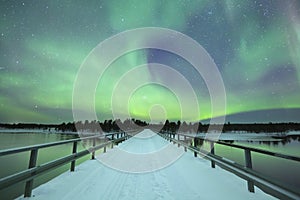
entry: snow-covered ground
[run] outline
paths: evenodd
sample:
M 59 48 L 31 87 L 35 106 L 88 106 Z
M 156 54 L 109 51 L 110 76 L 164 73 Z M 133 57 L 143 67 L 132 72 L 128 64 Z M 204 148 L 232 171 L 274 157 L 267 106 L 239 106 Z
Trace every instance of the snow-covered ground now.
M 64 134 L 73 134 L 77 135 L 79 133 L 75 132 L 68 131 L 62 132 L 64 131 L 58 131 L 52 128 L 50 130 L 48 129 L 12 129 L 0 128 L 0 133 L 43 133 Z
M 96 160 L 89 160 L 76 167 L 75 172 L 67 172 L 40 186 L 33 190 L 34 197 L 29 199 L 107 199 L 111 200 L 118 199 L 130 200 L 137 199 L 188 199 L 186 200 L 199 199 L 272 199 L 275 198 L 263 192 L 259 188 L 255 188 L 255 193 L 248 192 L 246 181 L 218 167 L 213 170 L 210 166 L 210 162 L 202 158 L 195 158 L 191 152 L 184 152 L 182 147 L 178 148 L 176 145 L 168 146 L 171 144 L 149 130 L 144 130 L 135 137 L 133 137 L 110 150 L 107 153 L 98 155 Z M 166 148 L 171 156 L 180 155 L 167 165 L 158 169 L 156 164 L 160 162 L 158 156 L 148 156 L 146 155 L 164 151 Z M 152 165 L 152 172 L 137 171 L 144 168 L 137 167 L 134 173 L 123 170 L 138 165 L 139 163 L 143 166 Z M 112 161 L 120 158 L 121 161 L 114 170 L 107 161 Z M 124 156 L 124 152 L 134 155 L 123 158 L 119 156 Z M 177 153 L 172 152 L 173 149 Z M 164 156 L 167 156 L 166 151 Z
M 76 132 L 68 131 L 60 131 L 53 129 L 55 128 L 47 129 L 12 129 L 0 128 L 0 133 L 34 133 L 51 134 L 62 134 L 75 135 L 90 136 L 94 136 L 95 134 L 99 134 L 99 132 L 81 131 Z
M 208 133 L 196 133 L 198 134 L 190 133 L 180 133 L 187 136 L 194 137 L 196 136 L 203 139 L 207 138 L 223 140 L 248 141 L 280 141 L 287 136 L 300 135 L 300 131 L 292 131 L 281 133 L 263 133 L 265 132 L 257 133 L 241 131 L 236 131 L 238 132 L 234 132 L 216 133 L 212 132 L 207 134 Z M 87 136 L 92 136 L 96 134 L 98 134 L 94 132 L 84 131 L 76 132 L 66 131 L 64 132 L 53 129 L 10 129 L 0 128 L 0 133 L 36 133 L 65 134 Z M 182 140 L 183 136 L 179 138 Z M 139 136 L 142 137 L 144 136 Z
M 209 134 L 203 133 L 194 134 L 188 133 L 181 133 L 187 136 L 193 137 L 197 137 L 205 139 L 210 139 L 208 138 L 222 140 L 247 141 L 281 141 L 284 137 L 289 136 L 296 135 L 300 135 L 300 133 L 296 131 L 292 131 L 294 132 L 280 133 L 263 133 L 265 132 L 260 133 L 242 132 L 238 132 L 218 133 L 207 133 Z M 182 137 L 179 139 L 183 139 L 183 135 Z

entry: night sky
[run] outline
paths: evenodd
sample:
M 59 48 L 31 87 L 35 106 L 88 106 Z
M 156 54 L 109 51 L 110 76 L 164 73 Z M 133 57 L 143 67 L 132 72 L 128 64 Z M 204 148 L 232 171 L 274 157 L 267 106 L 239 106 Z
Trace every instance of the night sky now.
M 24 122 L 59 123 L 63 121 L 73 121 L 72 110 L 73 87 L 79 68 L 91 51 L 102 41 L 125 30 L 146 27 L 162 27 L 182 32 L 195 40 L 207 51 L 218 67 L 224 83 L 226 94 L 226 114 L 230 115 L 257 111 L 300 108 L 300 0 L 259 0 L 181 1 L 139 1 L 66 1 L 58 0 L 44 1 L 0 1 L 0 122 Z M 178 89 L 178 94 L 174 93 L 166 88 L 156 84 L 145 85 L 132 93 L 128 106 L 131 117 L 147 120 L 152 119 L 159 121 L 168 118 L 172 120 L 180 119 L 189 121 L 203 120 L 211 117 L 210 96 L 204 81 L 195 72 L 189 63 L 178 56 L 161 50 L 145 49 L 123 55 L 111 65 L 99 82 L 95 95 L 97 116 L 99 120 L 112 118 L 111 98 L 114 94 L 114 88 L 123 75 L 143 64 L 156 63 L 167 65 L 176 70 L 188 80 L 197 96 L 200 112 L 198 116 L 180 116 L 180 101 L 175 96 L 185 96 L 185 90 Z M 170 84 L 173 80 L 175 89 L 178 84 L 166 74 L 160 73 L 149 66 L 134 73 L 127 82 L 128 89 L 136 79 L 152 82 L 159 81 Z M 122 105 L 122 93 L 117 93 L 117 104 Z M 116 112 L 121 115 L 127 109 L 120 107 Z M 273 112 L 280 118 L 281 112 Z M 256 122 L 254 115 L 252 121 Z

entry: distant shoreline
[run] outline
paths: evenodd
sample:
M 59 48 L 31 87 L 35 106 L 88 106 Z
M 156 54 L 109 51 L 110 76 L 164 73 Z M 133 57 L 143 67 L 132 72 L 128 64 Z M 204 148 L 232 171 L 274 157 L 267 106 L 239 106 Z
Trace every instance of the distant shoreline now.
M 300 123 L 254 123 L 244 124 L 240 123 L 212 124 L 202 124 L 201 122 L 189 123 L 177 121 L 178 122 L 169 122 L 168 120 L 163 124 L 150 124 L 137 120 L 128 120 L 123 122 L 119 121 L 105 120 L 105 122 L 90 121 L 80 122 L 73 122 L 58 124 L 39 124 L 29 123 L 7 124 L 0 124 L 0 132 L 11 132 L 24 133 L 28 132 L 35 133 L 52 133 L 71 134 L 76 135 L 80 133 L 84 133 L 91 134 L 102 132 L 107 132 L 105 133 L 127 130 L 134 130 L 138 127 L 142 129 L 144 127 L 153 130 L 157 132 L 171 132 L 176 134 L 177 132 L 196 133 L 219 133 L 220 131 L 223 133 L 276 133 L 276 137 L 285 137 L 288 132 L 296 132 L 300 131 Z
M 78 135 L 78 132 L 74 132 L 66 131 L 65 132 L 61 131 L 46 130 L 40 129 L 7 129 L 3 128 L 1 129 L 0 127 L 0 134 L 4 133 L 8 133 L 23 134 L 31 133 L 48 134 L 63 134 Z
M 262 142 L 266 141 L 269 142 L 279 142 L 287 139 L 293 137 L 300 138 L 300 131 L 275 132 L 263 132 L 255 133 L 257 132 L 236 131 L 232 131 L 228 132 L 222 132 L 221 134 L 216 132 L 209 132 L 208 135 L 215 135 L 221 141 L 238 141 L 242 142 L 244 141 L 257 142 L 255 141 Z M 91 136 L 100 133 L 98 132 L 94 132 L 82 131 L 78 132 L 64 131 L 66 132 L 61 131 L 57 131 L 53 129 L 16 129 L 6 129 L 0 128 L 0 134 L 14 134 L 18 135 L 19 134 L 58 134 L 79 137 L 83 135 L 86 136 Z M 201 139 L 205 139 L 207 137 L 207 133 L 180 132 L 181 134 L 188 135 Z

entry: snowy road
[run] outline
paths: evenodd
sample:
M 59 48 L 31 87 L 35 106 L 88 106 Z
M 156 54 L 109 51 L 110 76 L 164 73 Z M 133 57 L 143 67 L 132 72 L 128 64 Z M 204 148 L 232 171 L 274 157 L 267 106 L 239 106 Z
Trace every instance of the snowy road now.
M 90 160 L 85 162 L 77 167 L 75 173 L 67 172 L 33 190 L 34 197 L 29 199 L 104 199 L 110 200 L 119 199 L 123 200 L 144 199 L 148 200 L 167 199 L 183 199 L 187 200 L 198 199 L 273 199 L 273 197 L 266 194 L 259 189 L 255 187 L 255 193 L 248 192 L 246 181 L 218 167 L 215 169 L 210 168 L 210 162 L 201 158 L 194 158 L 191 152 L 183 153 L 183 147 L 179 148 L 175 145 L 168 146 L 171 144 L 149 130 L 144 130 L 135 137 L 129 139 L 113 149 L 104 154 L 97 155 L 99 160 Z M 165 148 L 169 150 L 163 154 L 164 158 L 172 149 L 176 152 L 171 152 L 172 156 L 177 155 L 177 158 L 163 167 L 155 170 L 156 166 L 160 166 L 162 160 L 160 156 L 147 157 L 148 154 L 154 154 L 164 151 Z M 143 169 L 148 165 L 152 165 L 152 171 L 147 173 L 137 173 L 138 170 Z M 129 170 L 129 167 L 135 167 L 135 173 L 127 172 L 121 169 L 116 169 L 122 166 Z M 115 169 L 109 167 L 109 161 L 116 161 L 119 160 Z M 124 158 L 119 157 L 129 154 Z M 138 165 L 143 167 L 136 167 Z

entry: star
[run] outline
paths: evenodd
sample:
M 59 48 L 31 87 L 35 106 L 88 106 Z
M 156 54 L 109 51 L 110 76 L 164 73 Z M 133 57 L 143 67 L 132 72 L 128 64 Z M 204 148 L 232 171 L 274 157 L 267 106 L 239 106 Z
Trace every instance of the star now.
M 32 3 L 28 1 L 3 1 L 0 6 L 1 20 L 0 40 L 1 45 L 0 62 L 0 90 L 6 97 L 0 97 L 0 105 L 5 104 L 7 109 L 0 109 L 0 121 L 17 122 L 22 120 L 44 122 L 48 119 L 56 123 L 59 115 L 63 121 L 73 121 L 72 107 L 74 86 L 82 66 L 100 43 L 117 34 L 131 29 L 147 27 L 160 27 L 177 31 L 189 37 L 203 48 L 214 62 L 223 82 L 228 99 L 226 103 L 227 115 L 249 111 L 271 109 L 300 108 L 300 97 L 299 86 L 300 74 L 299 5 L 298 1 L 287 0 L 283 3 L 274 3 L 260 0 L 252 1 L 188 1 L 175 0 L 170 3 L 163 3 L 159 0 L 143 1 L 129 1 L 124 4 L 114 1 L 104 0 L 87 3 L 81 2 L 73 3 L 62 1 L 51 1 L 51 3 Z M 192 120 L 204 120 L 204 116 L 211 116 L 209 83 L 193 68 L 193 64 L 172 52 L 144 48 L 118 56 L 101 76 L 95 87 L 95 105 L 86 105 L 94 108 L 99 120 L 114 118 L 112 111 L 122 115 L 127 112 L 132 113 L 132 117 L 148 120 L 148 108 L 153 101 L 165 104 L 168 117 L 177 121 L 181 116 L 178 110 L 182 102 L 173 100 L 175 96 L 187 97 L 190 91 L 184 90 L 179 80 L 173 80 L 172 76 L 147 68 L 131 76 L 137 66 L 150 63 L 162 64 L 179 73 L 187 80 L 196 95 L 202 113 Z M 124 105 L 118 111 L 112 109 L 111 101 L 115 87 L 126 74 L 130 77 L 116 101 L 118 105 Z M 145 47 L 149 43 L 136 35 L 133 41 L 120 41 L 114 45 L 126 48 Z M 175 88 L 142 87 L 135 91 L 125 91 L 151 81 L 155 81 Z M 177 44 L 168 44 L 158 36 L 151 41 L 166 48 Z M 96 55 L 91 62 L 100 67 L 90 73 L 94 75 L 104 68 Z M 126 94 L 135 94 L 136 104 L 124 103 Z M 111 59 L 115 52 L 108 49 L 101 53 Z M 42 117 L 28 114 L 39 107 Z M 190 52 L 190 57 L 203 58 L 196 52 Z M 84 84 L 91 86 L 92 79 L 88 77 Z M 184 53 L 190 51 L 181 46 L 177 48 Z M 284 101 L 276 98 L 279 94 L 284 96 Z M 188 97 L 187 106 L 193 101 Z M 217 75 L 207 71 L 205 75 Z M 82 95 L 84 106 L 86 96 Z M 207 64 L 203 60 L 202 67 Z M 165 36 L 169 39 L 174 36 Z M 243 102 L 240 106 L 237 102 Z M 183 118 L 192 119 L 188 116 Z

